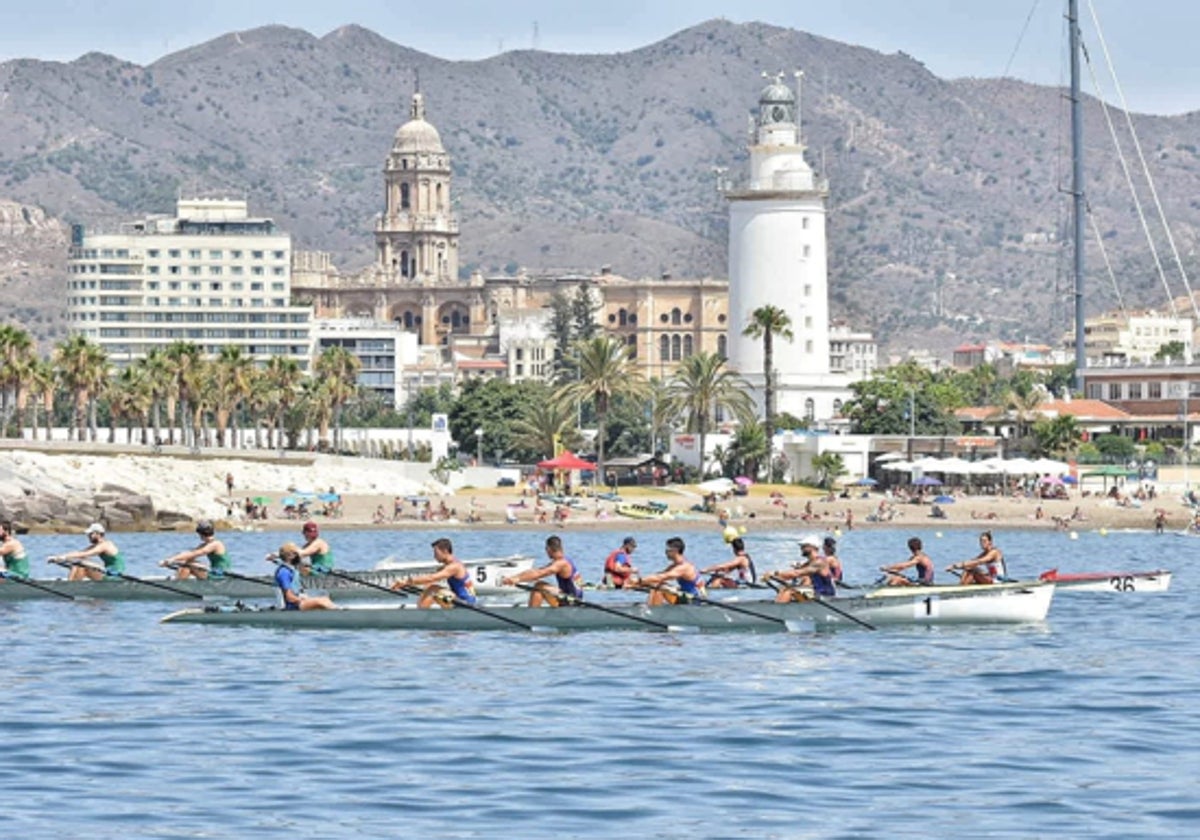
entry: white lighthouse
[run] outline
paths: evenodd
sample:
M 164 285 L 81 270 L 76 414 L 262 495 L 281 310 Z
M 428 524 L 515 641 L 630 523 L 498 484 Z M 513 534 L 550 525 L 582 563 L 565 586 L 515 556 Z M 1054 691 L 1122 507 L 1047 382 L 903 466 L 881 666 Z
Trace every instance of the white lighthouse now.
M 742 335 L 753 311 L 764 305 L 781 307 L 790 317 L 793 341 L 775 336 L 776 410 L 819 422 L 832 416 L 849 396 L 847 377 L 831 373 L 826 238 L 827 181 L 817 176 L 805 160 L 801 136 L 798 94 L 801 73 L 796 74 L 797 94 L 785 84 L 781 73 L 761 92 L 757 114 L 751 119 L 749 180 L 744 188 L 725 191 L 730 205 L 729 244 L 729 333 L 727 342 L 730 364 L 752 384 L 757 404 L 763 406 L 763 341 Z

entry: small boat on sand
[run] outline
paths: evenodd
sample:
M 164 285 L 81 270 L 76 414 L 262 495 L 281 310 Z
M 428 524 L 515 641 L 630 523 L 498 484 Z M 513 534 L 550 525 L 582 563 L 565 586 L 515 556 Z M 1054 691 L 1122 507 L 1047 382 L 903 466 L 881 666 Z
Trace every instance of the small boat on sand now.
M 660 502 L 649 501 L 647 502 L 622 502 L 617 504 L 615 509 L 618 514 L 631 518 L 647 520 L 671 518 L 671 513 L 667 504 Z

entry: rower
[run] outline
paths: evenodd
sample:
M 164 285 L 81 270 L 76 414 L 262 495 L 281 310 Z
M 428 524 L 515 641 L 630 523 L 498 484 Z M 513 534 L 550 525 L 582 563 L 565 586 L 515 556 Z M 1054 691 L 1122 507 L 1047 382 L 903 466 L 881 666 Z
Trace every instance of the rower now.
M 807 536 L 801 540 L 800 547 L 804 560 L 801 564 L 791 569 L 772 572 L 766 576 L 767 580 L 775 580 L 788 584 L 777 593 L 776 601 L 781 603 L 807 600 L 809 596 L 795 587 L 802 586 L 810 586 L 817 597 L 831 597 L 836 595 L 836 590 L 827 559 L 820 554 L 821 544 L 815 536 Z
M 605 561 L 604 570 L 604 583 L 618 589 L 624 588 L 629 577 L 637 574 L 638 570 L 632 563 L 632 556 L 637 547 L 636 539 L 630 536 L 623 539 L 621 547 L 609 554 Z
M 630 585 L 642 588 L 650 588 L 650 593 L 647 602 L 649 606 L 690 603 L 702 597 L 700 572 L 685 556 L 685 544 L 683 538 L 673 537 L 666 541 L 665 553 L 669 564 L 667 568 L 658 573 L 630 580 Z M 676 589 L 666 589 L 662 586 L 669 582 L 674 582 Z
M 473 586 L 473 581 L 465 565 L 454 556 L 452 542 L 449 538 L 440 538 L 431 544 L 434 559 L 441 567 L 436 571 L 428 574 L 403 577 L 391 585 L 393 590 L 402 590 L 411 586 L 426 586 L 416 606 L 422 608 L 430 608 L 436 603 L 444 609 L 453 608 L 457 601 L 469 605 L 475 605 L 477 601 Z
M 994 544 L 991 531 L 984 531 L 979 538 L 981 551 L 976 557 L 947 567 L 946 571 L 962 570 L 961 585 L 979 584 L 990 584 L 1008 579 L 1003 554 Z
M 707 586 L 714 588 L 734 588 L 741 586 L 752 585 L 757 582 L 757 576 L 754 564 L 746 549 L 744 540 L 740 537 L 734 537 L 729 543 L 734 555 L 732 559 L 724 562 L 712 565 L 701 570 L 701 574 L 710 575 Z
M 231 563 L 224 543 L 215 537 L 215 530 L 211 521 L 203 520 L 198 522 L 195 531 L 201 541 L 200 545 L 194 549 L 181 552 L 160 562 L 160 566 L 177 569 L 177 579 L 185 579 L 192 577 L 203 580 L 208 578 L 217 579 L 223 578 L 226 572 L 231 571 Z M 207 559 L 207 566 L 199 561 Z
M 908 540 L 907 545 L 911 556 L 906 560 L 893 564 L 879 567 L 886 576 L 885 584 L 890 586 L 906 586 L 915 585 L 922 586 L 933 585 L 934 581 L 935 568 L 932 560 L 924 553 L 922 541 L 918 537 L 913 537 Z M 915 579 L 909 577 L 902 572 L 910 568 L 914 568 L 916 573 Z
M 575 562 L 566 557 L 561 538 L 556 535 L 546 538 L 545 547 L 548 562 L 543 566 L 526 570 L 515 575 L 502 578 L 501 583 L 507 586 L 528 582 L 539 581 L 531 590 L 528 602 L 529 607 L 551 606 L 557 607 L 577 601 L 583 601 L 582 581 Z M 542 579 L 554 576 L 557 585 L 557 591 Z
M 68 576 L 69 581 L 88 579 L 100 580 L 106 577 L 120 577 L 125 571 L 124 559 L 116 545 L 107 538 L 104 526 L 100 523 L 93 523 L 84 531 L 90 543 L 88 548 L 49 558 L 49 562 L 72 566 Z M 93 556 L 103 562 L 103 567 L 85 562 L 69 562 L 73 561 L 85 561 Z
M 310 564 L 307 574 L 326 574 L 334 570 L 334 562 L 333 553 L 328 543 L 319 534 L 319 529 L 316 523 L 312 521 L 306 521 L 302 528 L 302 533 L 306 543 L 299 550 L 302 563 Z
M 272 561 L 278 558 L 279 562 L 274 575 L 274 579 L 280 591 L 284 609 L 305 611 L 317 609 L 333 609 L 337 607 L 327 595 L 316 596 L 307 594 L 302 591 L 299 566 L 301 561 L 300 549 L 293 541 L 282 544 L 277 554 L 267 554 L 267 559 Z
M 6 520 L 0 522 L 0 562 L 5 576 L 27 579 L 30 575 L 30 570 L 28 558 L 22 543 L 16 539 L 12 523 Z
M 843 580 L 843 568 L 840 559 L 837 555 L 837 544 L 836 539 L 832 536 L 825 536 L 823 540 L 822 553 L 828 565 L 830 574 L 835 585 L 840 585 Z

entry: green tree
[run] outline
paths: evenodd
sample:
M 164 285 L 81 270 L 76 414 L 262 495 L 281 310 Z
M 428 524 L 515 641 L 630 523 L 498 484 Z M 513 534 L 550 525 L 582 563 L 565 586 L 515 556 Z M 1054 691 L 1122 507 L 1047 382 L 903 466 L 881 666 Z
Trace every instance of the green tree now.
M 754 423 L 754 403 L 748 395 L 749 385 L 743 378 L 726 367 L 726 360 L 717 354 L 700 352 L 682 360 L 668 386 L 668 394 L 678 413 L 683 416 L 686 430 L 698 434 L 701 454 L 701 476 L 705 475 L 705 468 L 708 461 L 706 448 L 707 436 L 715 421 L 717 413 L 729 410 L 741 423 Z
M 839 478 L 847 473 L 842 455 L 834 452 L 825 452 L 813 457 L 812 466 L 816 473 L 817 485 L 828 490 Z
M 1178 340 L 1174 340 L 1163 343 L 1152 357 L 1156 360 L 1163 360 L 1169 358 L 1179 360 L 1184 358 L 1185 354 L 1185 346 L 1183 342 Z
M 328 425 L 331 419 L 335 426 L 334 448 L 340 452 L 343 446 L 341 415 L 343 407 L 357 392 L 357 380 L 361 367 L 361 361 L 344 347 L 334 346 L 325 348 L 315 362 L 313 373 L 321 382 L 321 404 L 328 407 L 322 409 L 319 415 L 322 419 L 318 445 L 323 449 L 329 448 L 329 430 Z
M 57 345 L 53 354 L 53 362 L 63 387 L 73 394 L 74 410 L 71 439 L 82 441 L 85 435 L 85 425 L 88 419 L 89 409 L 107 374 L 108 364 L 104 350 L 81 334 L 73 334 Z M 96 438 L 93 430 L 92 439 Z
M 612 399 L 622 396 L 644 399 L 649 396 L 650 387 L 628 355 L 627 345 L 619 339 L 602 336 L 575 344 L 574 352 L 579 369 L 579 381 L 565 383 L 556 393 L 559 398 L 574 402 L 588 402 L 594 407 L 597 425 L 597 475 L 604 476 L 604 449 L 607 417 Z
M 1131 439 L 1118 434 L 1107 434 L 1096 437 L 1093 442 L 1096 448 L 1106 461 L 1117 463 L 1126 461 L 1136 454 L 1136 445 Z
M 1080 429 L 1074 416 L 1065 414 L 1052 418 L 1042 418 L 1033 425 L 1033 435 L 1037 443 L 1037 454 L 1058 458 L 1067 458 L 1076 453 L 1081 445 Z
M 775 402 L 776 386 L 776 373 L 774 365 L 774 337 L 778 336 L 790 342 L 794 337 L 791 327 L 791 321 L 786 311 L 774 305 L 764 305 L 754 310 L 751 314 L 749 323 L 742 332 L 744 336 L 763 340 L 764 415 L 764 433 L 768 448 L 772 447 L 774 437 L 776 408 Z
M 746 476 L 757 480 L 769 454 L 764 424 L 750 422 L 739 425 L 729 445 L 726 449 L 722 461 L 725 475 L 730 478 Z
M 549 393 L 546 398 L 528 400 L 520 407 L 520 412 L 510 427 L 511 435 L 508 454 L 519 461 L 533 462 L 554 457 L 556 444 L 567 450 L 575 451 L 584 444 L 576 426 L 576 413 L 574 405 L 554 399 Z

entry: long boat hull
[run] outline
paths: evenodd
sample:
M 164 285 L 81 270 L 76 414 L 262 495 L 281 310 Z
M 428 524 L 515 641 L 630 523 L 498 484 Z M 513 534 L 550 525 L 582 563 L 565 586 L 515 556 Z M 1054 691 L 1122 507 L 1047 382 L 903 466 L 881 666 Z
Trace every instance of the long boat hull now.
M 1168 591 L 1173 573 L 1167 570 L 1110 572 L 1060 573 L 1055 570 L 1050 570 L 1041 575 L 1039 579 L 1055 583 L 1060 591 L 1079 592 L 1160 593 Z
M 126 579 L 108 578 L 101 580 L 68 581 L 60 579 L 33 579 L 28 583 L 0 579 L 0 602 L 39 599 L 58 599 L 64 595 L 91 600 L 136 601 L 251 600 L 272 598 L 275 594 L 275 584 L 269 576 L 246 576 L 252 579 L 230 578 L 200 580 L 137 576 L 141 582 Z M 354 579 L 335 575 L 310 575 L 303 578 L 304 588 L 309 591 L 325 591 L 337 602 L 389 599 L 389 595 L 374 587 L 388 587 L 403 576 L 431 571 L 435 567 L 426 560 L 392 564 L 386 569 L 339 572 Z M 511 593 L 511 589 L 498 587 L 500 578 L 531 568 L 532 558 L 514 557 L 464 561 L 480 594 Z
M 595 607 L 534 608 L 509 604 L 488 606 L 482 609 L 419 609 L 412 605 L 364 605 L 332 610 L 291 611 L 275 608 L 213 606 L 181 610 L 164 617 L 162 622 L 305 629 L 392 629 L 438 631 L 523 630 L 565 632 L 590 630 L 727 631 L 771 631 L 849 628 L 890 625 L 1018 624 L 1045 620 L 1054 593 L 1053 583 L 1032 582 L 983 586 L 965 586 L 878 589 L 862 596 L 778 604 L 773 601 L 730 599 L 703 604 L 648 607 L 643 604 L 597 602 Z

